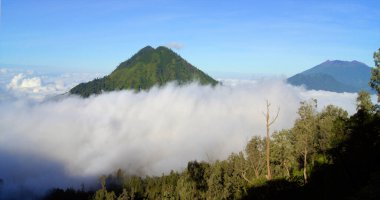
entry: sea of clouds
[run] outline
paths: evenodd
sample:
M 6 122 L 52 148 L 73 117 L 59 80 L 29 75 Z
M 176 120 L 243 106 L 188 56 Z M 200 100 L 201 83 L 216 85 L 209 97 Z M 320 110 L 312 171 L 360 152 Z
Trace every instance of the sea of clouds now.
M 77 83 L 97 77 L 99 75 L 71 74 L 50 76 L 17 71 L 12 73 L 10 69 L 0 69 L 0 180 L 0 197 L 21 191 L 41 194 L 51 187 L 72 187 L 79 188 L 82 183 L 88 183 L 102 174 L 108 174 L 119 168 L 124 169 L 127 173 L 141 175 L 158 175 L 174 170 L 183 170 L 189 160 L 198 160 L 213 161 L 227 158 L 231 153 L 243 150 L 248 140 L 255 135 L 265 135 L 265 120 L 263 113 L 266 109 L 266 99 L 271 103 L 271 112 L 273 116 L 280 107 L 279 116 L 271 131 L 293 127 L 300 101 L 317 98 L 319 110 L 329 104 L 334 104 L 345 109 L 351 114 L 355 112 L 355 93 L 338 93 L 322 91 L 308 91 L 301 87 L 295 87 L 287 84 L 282 77 L 264 78 L 253 80 L 222 80 L 223 84 L 215 87 L 201 86 L 195 83 L 180 87 L 172 83 L 160 88 L 156 87 L 148 91 L 136 93 L 131 91 L 110 92 L 84 99 L 77 96 L 62 95 Z
M 78 84 L 82 82 L 88 81 L 103 75 L 99 73 L 47 73 L 30 70 L 26 70 L 21 68 L 0 68 L 0 102 L 12 100 L 25 100 L 29 101 L 40 102 L 52 97 L 65 93 L 73 87 Z

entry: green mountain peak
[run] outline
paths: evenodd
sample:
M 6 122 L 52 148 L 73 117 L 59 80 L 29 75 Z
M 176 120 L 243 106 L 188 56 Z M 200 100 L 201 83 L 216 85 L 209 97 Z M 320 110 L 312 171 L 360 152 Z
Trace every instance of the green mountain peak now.
M 129 59 L 119 64 L 119 66 L 110 74 L 102 78 L 96 79 L 86 83 L 81 83 L 70 90 L 70 93 L 79 95 L 83 97 L 87 97 L 93 94 L 99 94 L 103 91 L 110 91 L 127 89 L 136 91 L 147 90 L 156 85 L 162 86 L 169 82 L 175 82 L 180 85 L 186 84 L 195 81 L 199 82 L 202 85 L 216 85 L 218 82 L 206 74 L 189 63 L 176 53 L 167 47 L 160 46 L 155 49 L 150 46 L 146 46 Z

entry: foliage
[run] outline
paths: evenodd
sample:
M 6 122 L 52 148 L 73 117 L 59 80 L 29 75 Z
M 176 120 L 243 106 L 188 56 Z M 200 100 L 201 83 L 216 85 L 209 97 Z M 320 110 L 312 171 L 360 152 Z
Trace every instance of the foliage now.
M 371 111 L 373 107 L 372 101 L 371 100 L 370 93 L 369 93 L 365 91 L 360 91 L 356 100 L 357 102 L 357 111 L 361 110 L 367 112 Z
M 96 200 L 114 200 L 116 197 L 115 193 L 113 191 L 109 192 L 107 191 L 106 187 L 105 183 L 106 185 L 106 178 L 107 177 L 103 176 L 99 179 L 101 180 L 101 184 L 102 188 L 97 191 L 96 192 L 93 199 Z
M 253 171 L 254 173 L 254 178 L 257 179 L 263 176 L 265 169 L 265 143 L 264 139 L 258 136 L 254 136 L 248 143 L 246 147 L 247 161 L 247 163 L 249 171 Z
M 299 117 L 296 121 L 293 128 L 292 127 L 292 132 L 294 136 L 295 151 L 297 155 L 301 157 L 303 164 L 303 175 L 306 184 L 307 181 L 308 174 L 307 170 L 308 168 L 308 164 L 311 155 L 315 154 L 316 140 L 317 126 L 317 122 L 316 117 L 317 119 L 316 110 L 317 104 L 316 100 L 313 100 L 309 102 L 301 102 L 301 105 L 298 111 Z
M 345 124 L 348 120 L 348 115 L 347 111 L 346 111 L 341 108 L 331 105 L 329 105 L 323 109 L 321 113 L 320 112 L 318 116 L 318 120 L 317 143 L 317 151 L 325 155 L 330 149 L 335 148 L 339 144 L 345 140 L 347 135 L 345 128 Z
M 281 130 L 283 131 L 275 132 L 272 137 L 273 138 L 272 147 L 272 153 L 271 162 L 274 167 L 274 174 L 277 174 L 278 177 L 285 177 L 290 178 L 294 167 L 296 164 L 296 160 L 293 136 L 290 130 Z
M 369 84 L 371 88 L 372 88 L 377 91 L 378 97 L 378 102 L 380 102 L 380 47 L 379 49 L 376 53 L 375 51 L 373 58 L 374 57 L 375 66 L 372 70 L 371 76 Z

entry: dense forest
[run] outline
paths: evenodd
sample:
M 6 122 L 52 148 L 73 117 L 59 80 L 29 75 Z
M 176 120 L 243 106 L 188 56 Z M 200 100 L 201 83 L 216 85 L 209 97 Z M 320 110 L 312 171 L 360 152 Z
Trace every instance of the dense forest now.
M 276 131 L 268 137 L 253 136 L 247 144 L 243 151 L 231 154 L 226 160 L 222 160 L 211 163 L 202 161 L 190 161 L 184 171 L 180 172 L 173 171 L 161 176 L 152 176 L 141 177 L 127 174 L 120 169 L 111 174 L 100 177 L 98 191 L 92 191 L 65 189 L 51 189 L 44 199 L 91 199 L 98 200 L 105 199 L 109 200 L 144 199 L 354 199 L 380 199 L 380 108 L 378 104 L 373 104 L 369 93 L 363 91 L 358 93 L 357 100 L 357 112 L 350 117 L 344 109 L 331 105 L 324 107 L 321 111 L 317 111 L 318 104 L 316 100 L 302 101 L 298 110 L 298 117 L 291 129 Z M 372 71 L 370 86 L 377 91 L 380 100 L 380 50 L 374 55 L 376 67 Z M 269 131 L 271 123 L 276 121 L 267 115 L 267 126 Z

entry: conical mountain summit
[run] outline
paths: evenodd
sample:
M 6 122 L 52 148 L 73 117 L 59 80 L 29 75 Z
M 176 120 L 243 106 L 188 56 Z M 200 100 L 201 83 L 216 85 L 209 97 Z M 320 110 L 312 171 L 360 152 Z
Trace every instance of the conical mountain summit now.
M 162 86 L 169 82 L 176 82 L 180 85 L 186 84 L 197 80 L 202 85 L 216 85 L 218 82 L 214 79 L 192 65 L 170 49 L 162 46 L 155 48 L 148 46 L 139 51 L 129 59 L 123 62 L 110 74 L 102 78 L 96 79 L 86 83 L 81 83 L 70 90 L 70 93 L 79 95 L 83 97 L 87 97 L 93 94 L 99 94 L 103 91 L 110 91 L 128 89 L 137 91 L 149 89 L 155 85 Z

